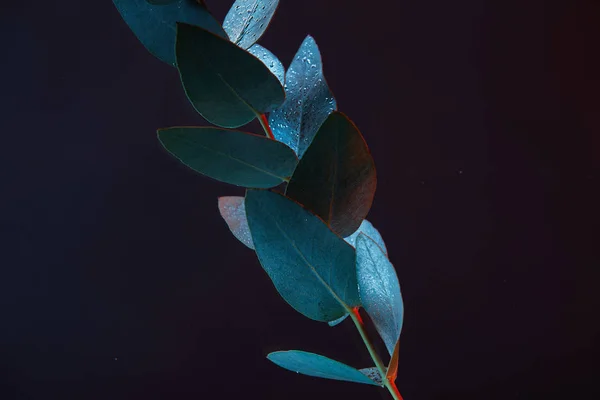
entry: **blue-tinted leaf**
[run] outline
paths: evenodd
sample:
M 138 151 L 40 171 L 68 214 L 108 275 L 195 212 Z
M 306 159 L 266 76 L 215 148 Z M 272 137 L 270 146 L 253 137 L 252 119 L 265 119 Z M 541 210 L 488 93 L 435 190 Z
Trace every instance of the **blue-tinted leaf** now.
M 377 244 L 384 252 L 387 256 L 387 250 L 384 242 L 378 230 L 367 220 L 363 220 L 359 228 L 351 235 L 343 239 L 354 247 L 356 247 L 356 240 L 359 234 L 362 233 L 374 240 Z
M 267 357 L 269 360 L 281 367 L 291 371 L 314 377 L 367 384 L 374 385 L 378 385 L 366 375 L 354 368 L 321 355 L 302 351 L 292 350 L 290 351 L 282 351 L 270 353 Z
M 364 308 L 370 317 L 391 355 L 399 339 L 403 321 L 403 303 L 399 284 L 395 269 L 381 248 L 370 238 L 361 233 L 356 240 L 356 263 L 360 297 Z
M 336 111 L 329 116 L 316 135 L 311 145 L 299 163 L 286 190 L 286 195 L 302 204 L 325 221 L 333 231 L 343 237 L 350 236 L 358 229 L 370 210 L 376 187 L 376 170 L 371 154 L 359 130 L 344 114 Z
M 268 191 L 248 190 L 246 196 L 246 213 L 256 252 L 263 268 L 270 277 L 279 293 L 294 309 L 311 319 L 326 322 L 340 318 L 354 307 L 360 305 L 356 277 L 354 249 L 329 229 L 323 221 L 297 203 L 280 194 Z
M 209 127 L 175 127 L 157 131 L 159 140 L 166 149 L 183 163 L 195 171 L 220 181 L 244 187 L 267 188 L 277 186 L 287 179 L 294 169 L 297 162 L 294 152 L 285 145 L 260 135 L 231 130 Z
M 349 315 L 350 314 L 346 314 L 341 317 L 333 321 L 329 321 L 328 324 L 331 327 L 337 326 L 338 325 L 346 319 Z
M 234 236 L 241 242 L 249 248 L 254 250 L 254 246 L 248 225 L 245 209 L 245 201 L 244 197 L 236 196 L 227 196 L 223 197 L 219 197 L 218 202 L 219 211 Z
M 365 368 L 358 370 L 365 375 L 373 381 L 379 386 L 383 386 L 383 380 L 379 371 L 377 367 L 368 367 L 370 368 Z
M 315 41 L 311 36 L 307 36 L 294 58 L 285 76 L 286 100 L 281 107 L 273 111 L 269 117 L 270 126 L 276 139 L 283 142 L 296 151 L 301 159 L 319 128 L 331 112 L 337 109 L 336 102 L 324 78 L 320 53 Z
M 194 0 L 184 0 L 162 1 L 163 5 L 157 3 L 161 0 L 154 0 L 154 5 L 147 0 L 112 0 L 116 7 L 125 21 L 143 45 L 155 56 L 168 64 L 175 65 L 176 22 L 182 22 L 202 27 L 224 38 L 228 37 L 222 27 L 205 8 Z
M 236 0 L 224 20 L 223 27 L 232 42 L 245 49 L 250 47 L 257 42 L 266 30 L 278 6 L 279 0 Z
M 279 59 L 271 52 L 262 46 L 255 44 L 248 49 L 248 52 L 252 54 L 261 60 L 278 79 L 282 85 L 284 84 L 285 74 L 285 70 L 283 65 Z
M 284 100 L 284 91 L 279 81 L 259 59 L 232 43 L 203 29 L 185 24 L 177 24 L 177 38 L 176 47 L 177 65 L 186 94 L 197 111 L 210 122 L 216 125 L 233 128 L 241 126 L 280 105 Z

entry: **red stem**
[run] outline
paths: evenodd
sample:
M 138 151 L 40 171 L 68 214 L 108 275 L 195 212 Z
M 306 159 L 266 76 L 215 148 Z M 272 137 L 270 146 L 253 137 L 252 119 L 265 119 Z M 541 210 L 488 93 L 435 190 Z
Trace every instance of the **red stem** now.
M 271 139 L 275 139 L 275 138 L 271 129 L 267 118 L 265 114 L 261 114 L 260 116 L 260 120 L 261 124 L 265 130 L 267 134 L 267 136 Z

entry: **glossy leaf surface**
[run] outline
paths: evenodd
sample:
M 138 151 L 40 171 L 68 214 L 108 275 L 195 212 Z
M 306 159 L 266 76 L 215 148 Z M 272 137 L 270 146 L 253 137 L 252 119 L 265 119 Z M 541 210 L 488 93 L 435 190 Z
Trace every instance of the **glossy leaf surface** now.
M 275 75 L 282 85 L 284 84 L 285 74 L 285 69 L 283 65 L 279 59 L 271 52 L 267 49 L 262 46 L 255 44 L 248 49 L 249 54 L 250 53 L 262 61 L 269 70 Z
M 318 132 L 308 150 L 300 161 L 288 186 L 286 194 L 319 216 L 338 234 L 343 237 L 351 236 L 360 226 L 370 209 L 376 188 L 376 174 L 374 162 L 367 146 L 361 134 L 354 124 L 342 113 L 334 112 L 327 119 Z
M 270 353 L 267 357 L 269 360 L 281 367 L 291 371 L 314 377 L 367 384 L 374 385 L 378 384 L 370 379 L 367 375 L 352 367 L 324 356 L 302 351 L 292 350 L 290 351 L 282 351 Z
M 210 127 L 175 127 L 157 131 L 159 140 L 166 149 L 183 163 L 195 171 L 220 181 L 244 187 L 267 188 L 277 186 L 287 179 L 294 169 L 297 162 L 296 156 L 292 150 L 280 143 L 262 136 L 244 132 Z
M 284 91 L 279 81 L 259 59 L 229 41 L 200 28 L 185 24 L 178 24 L 176 48 L 177 64 L 186 94 L 197 111 L 207 120 L 216 125 L 233 128 L 246 124 L 258 116 L 279 106 L 284 100 Z
M 227 224 L 230 230 L 237 239 L 249 248 L 254 250 L 254 246 L 248 225 L 245 209 L 245 201 L 244 197 L 236 196 L 226 196 L 224 197 L 219 197 L 218 204 L 220 214 Z
M 222 27 L 206 9 L 194 0 L 154 0 L 153 3 L 146 0 L 112 0 L 124 20 L 143 45 L 156 57 L 173 66 L 176 64 L 175 50 L 176 34 L 176 22 L 182 22 L 202 27 L 224 38 L 228 37 Z
M 279 0 L 236 0 L 224 20 L 223 27 L 232 42 L 245 49 L 249 48 L 256 43 L 266 30 L 278 6 Z
M 263 268 L 267 273 L 281 296 L 296 310 L 311 319 L 326 322 L 342 317 L 350 308 L 360 305 L 356 277 L 356 270 L 351 267 L 355 262 L 355 250 L 338 236 L 333 233 L 321 220 L 297 203 L 278 193 L 268 191 L 248 190 L 246 196 L 246 213 L 256 252 Z
M 283 142 L 296 151 L 301 159 L 322 124 L 333 110 L 337 109 L 336 102 L 324 78 L 320 53 L 315 41 L 311 36 L 307 36 L 300 47 L 291 64 L 285 76 L 286 100 L 281 107 L 273 111 L 269 117 L 270 126 L 276 139 Z
M 398 279 L 394 268 L 381 248 L 370 238 L 361 233 L 356 240 L 356 262 L 360 296 L 364 308 L 373 322 L 389 353 L 392 354 L 399 339 L 403 321 L 403 303 Z
M 384 252 L 387 256 L 387 250 L 385 244 L 381 235 L 377 229 L 367 220 L 363 220 L 360 226 L 353 234 L 349 236 L 344 239 L 345 240 L 354 247 L 356 247 L 356 240 L 359 234 L 362 233 L 374 240 Z

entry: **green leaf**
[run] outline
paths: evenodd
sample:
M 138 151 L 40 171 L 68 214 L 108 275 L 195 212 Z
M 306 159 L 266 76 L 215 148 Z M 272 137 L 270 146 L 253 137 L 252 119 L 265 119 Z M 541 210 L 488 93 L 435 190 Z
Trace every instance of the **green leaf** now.
M 357 230 L 368 213 L 372 203 L 376 187 L 376 174 L 374 162 L 367 146 L 361 134 L 354 124 L 341 112 L 333 112 L 322 125 L 310 146 L 299 163 L 287 188 L 286 194 L 300 203 L 320 217 L 338 234 L 343 237 L 349 236 Z
M 114 4 L 129 27 L 148 51 L 161 60 L 171 65 L 175 66 L 176 22 L 182 22 L 202 27 L 224 38 L 228 37 L 222 27 L 204 7 L 193 0 L 113 0 Z
M 362 233 L 374 240 L 381 248 L 387 256 L 387 250 L 384 242 L 379 232 L 368 220 L 364 220 L 361 224 L 359 228 L 351 235 L 343 239 L 354 247 L 356 247 L 356 239 L 358 235 Z
M 274 54 L 264 47 L 256 44 L 247 49 L 249 53 L 250 53 L 262 61 L 265 66 L 275 75 L 282 85 L 284 84 L 285 76 L 285 68 L 281 62 Z
M 246 196 L 246 213 L 256 252 L 263 268 L 267 273 L 281 296 L 296 310 L 311 319 L 324 322 L 331 321 L 341 317 L 355 307 L 360 305 L 356 277 L 354 249 L 341 238 L 332 232 L 320 219 L 297 203 L 280 194 L 268 191 L 248 190 Z
M 178 22 L 176 49 L 177 65 L 186 94 L 197 111 L 208 121 L 219 126 L 233 128 L 244 125 L 258 116 L 278 107 L 284 100 L 285 94 L 280 82 L 258 58 L 227 40 L 200 28 Z
M 279 0 L 236 0 L 226 16 L 223 25 L 224 29 L 228 35 L 232 42 L 245 49 L 247 49 L 257 42 L 266 30 L 279 4 Z
M 244 197 L 236 196 L 227 196 L 218 198 L 218 207 L 221 215 L 227 224 L 230 230 L 236 238 L 250 249 L 254 250 L 254 246 L 248 224 L 245 209 L 245 201 Z
M 388 351 L 392 355 L 399 339 L 402 326 L 404 309 L 399 282 L 394 267 L 380 247 L 371 238 L 361 233 L 356 240 L 356 263 L 360 297 L 364 308 L 373 322 Z
M 287 180 L 297 164 L 297 158 L 293 151 L 286 146 L 278 142 L 259 135 L 232 130 L 209 127 L 174 127 L 158 130 L 158 138 L 165 149 L 187 166 L 200 173 L 223 182 L 245 187 L 262 188 L 268 188 L 276 186 Z
M 365 374 L 354 368 L 342 363 L 318 354 L 295 350 L 290 351 L 281 351 L 270 353 L 267 357 L 270 361 L 283 368 L 291 371 L 314 377 L 367 384 L 380 386 Z

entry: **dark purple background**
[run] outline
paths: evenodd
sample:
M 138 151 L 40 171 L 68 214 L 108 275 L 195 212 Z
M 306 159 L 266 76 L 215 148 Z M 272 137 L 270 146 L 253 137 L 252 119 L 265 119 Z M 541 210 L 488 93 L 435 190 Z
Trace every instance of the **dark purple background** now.
M 600 2 L 394 0 L 359 2 L 344 0 L 284 0 L 262 43 L 276 53 L 287 66 L 305 35 L 311 33 L 321 47 L 327 78 L 341 109 L 358 124 L 371 148 L 379 171 L 378 192 L 369 218 L 383 234 L 400 278 L 406 308 L 398 384 L 405 399 L 598 399 L 598 314 L 598 189 L 600 149 L 600 64 L 597 60 Z M 301 349 L 322 353 L 361 368 L 369 364 L 369 358 L 350 322 L 333 329 L 302 317 L 280 299 L 252 253 L 233 238 L 217 212 L 217 196 L 239 194 L 243 191 L 196 175 L 165 154 L 155 137 L 155 128 L 187 124 L 205 124 L 186 101 L 175 70 L 153 58 L 137 41 L 109 1 L 4 1 L 0 7 L 2 136 L 0 212 L 0 399 L 377 399 L 389 396 L 378 388 L 300 376 L 273 366 L 264 355 L 278 349 Z M 233 1 L 208 0 L 220 20 Z

